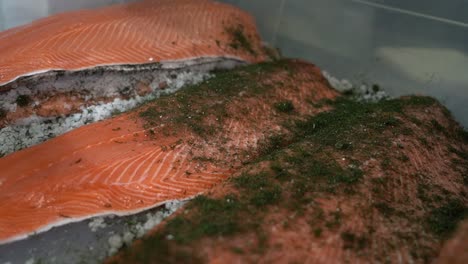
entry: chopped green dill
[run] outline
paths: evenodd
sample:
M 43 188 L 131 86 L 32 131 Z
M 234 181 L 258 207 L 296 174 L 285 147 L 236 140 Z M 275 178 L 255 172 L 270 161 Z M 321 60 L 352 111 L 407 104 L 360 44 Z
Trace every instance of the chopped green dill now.
M 19 95 L 16 100 L 16 103 L 21 107 L 25 107 L 29 105 L 32 101 L 32 99 L 27 95 Z
M 232 48 L 236 50 L 241 49 L 246 51 L 255 56 L 257 56 L 257 54 L 252 45 L 249 39 L 245 34 L 245 31 L 243 26 L 239 24 L 240 25 L 238 25 L 234 27 L 230 27 L 226 28 L 227 33 L 231 35 L 232 41 L 229 45 Z
M 292 102 L 290 101 L 285 101 L 277 103 L 274 106 L 277 111 L 285 113 L 290 113 L 294 111 L 294 106 Z
M 6 117 L 7 115 L 7 111 L 0 107 L 0 119 L 2 119 Z
M 455 229 L 459 221 L 465 218 L 468 214 L 468 208 L 459 200 L 455 200 L 451 199 L 443 205 L 439 207 L 432 210 L 428 215 L 427 222 L 431 231 L 437 235 L 444 237 L 449 236 Z

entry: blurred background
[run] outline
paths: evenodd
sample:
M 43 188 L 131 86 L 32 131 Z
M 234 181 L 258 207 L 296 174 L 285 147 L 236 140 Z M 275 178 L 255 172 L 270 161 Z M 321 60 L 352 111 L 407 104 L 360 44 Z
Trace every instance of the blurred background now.
M 424 94 L 436 97 L 450 109 L 459 122 L 468 128 L 468 0 L 462 0 L 285 0 L 221 0 L 245 9 L 254 15 L 264 40 L 281 49 L 284 56 L 303 58 L 316 64 L 336 77 L 348 79 L 354 83 L 378 84 L 391 95 L 416 94 Z M 83 8 L 91 8 L 129 1 L 122 0 L 0 0 L 0 29 L 4 30 L 58 12 Z
M 127 0 L 0 0 L 0 30 L 3 30 L 28 23 L 36 19 L 60 12 L 85 8 L 94 8 L 124 2 L 130 2 Z

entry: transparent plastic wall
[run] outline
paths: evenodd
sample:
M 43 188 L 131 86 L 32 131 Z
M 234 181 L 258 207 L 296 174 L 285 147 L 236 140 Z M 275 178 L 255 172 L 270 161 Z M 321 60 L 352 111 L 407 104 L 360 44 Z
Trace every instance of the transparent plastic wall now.
M 0 30 L 4 30 L 13 27 L 31 22 L 33 20 L 47 16 L 56 13 L 64 11 L 86 8 L 93 8 L 118 3 L 125 2 L 125 0 L 0 0 Z
M 356 83 L 377 83 L 392 95 L 415 94 L 424 94 L 436 97 L 447 106 L 464 126 L 468 128 L 468 1 L 464 0 L 297 0 L 224 0 L 251 12 L 255 17 L 265 40 L 280 48 L 285 56 L 303 58 L 316 64 L 338 77 L 349 79 Z

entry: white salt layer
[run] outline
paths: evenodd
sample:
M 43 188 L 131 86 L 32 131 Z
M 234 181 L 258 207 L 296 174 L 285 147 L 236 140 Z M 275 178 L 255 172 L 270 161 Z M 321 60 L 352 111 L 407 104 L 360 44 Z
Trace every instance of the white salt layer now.
M 142 237 L 159 224 L 166 218 L 170 216 L 180 208 L 185 205 L 187 201 L 173 200 L 175 201 L 170 201 L 165 204 L 165 209 L 161 211 L 154 213 L 147 213 L 145 222 L 137 223 L 131 225 L 121 234 L 115 234 L 110 237 L 108 241 L 109 245 L 108 255 L 110 256 L 114 254 L 124 245 L 129 245 L 136 239 Z
M 79 87 L 80 92 L 87 91 L 86 98 L 105 97 L 111 98 L 116 96 L 127 95 L 133 95 L 128 99 L 116 98 L 111 102 L 92 105 L 81 108 L 81 112 L 65 116 L 61 116 L 54 118 L 45 118 L 34 115 L 17 121 L 13 124 L 0 129 L 0 157 L 31 146 L 35 145 L 84 125 L 96 122 L 110 117 L 117 113 L 128 111 L 150 100 L 156 99 L 162 95 L 176 92 L 184 86 L 199 83 L 212 76 L 210 72 L 214 69 L 229 69 L 245 63 L 237 60 L 222 58 L 212 58 L 203 60 L 199 59 L 194 62 L 168 63 L 166 68 L 164 63 L 154 69 L 143 68 L 143 72 L 133 71 L 114 72 L 98 71 L 99 72 L 66 75 L 63 77 L 49 76 L 33 79 L 37 83 L 32 87 L 20 86 L 13 89 L 6 94 L 0 95 L 0 106 L 9 111 L 16 111 L 16 98 L 20 95 L 43 94 L 52 94 L 57 91 L 69 92 L 70 87 Z M 140 81 L 146 82 L 151 90 L 149 94 L 140 96 L 127 87 L 136 87 Z M 83 84 L 79 84 L 80 80 L 85 80 Z

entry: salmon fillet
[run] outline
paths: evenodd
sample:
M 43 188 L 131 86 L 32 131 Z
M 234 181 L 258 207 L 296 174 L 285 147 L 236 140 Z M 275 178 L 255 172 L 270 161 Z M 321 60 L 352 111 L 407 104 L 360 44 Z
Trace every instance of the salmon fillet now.
M 85 126 L 41 144 L 12 154 L 0 159 L 1 172 L 0 177 L 0 241 L 5 242 L 23 238 L 29 234 L 46 230 L 54 226 L 99 215 L 113 214 L 122 215 L 135 213 L 175 199 L 186 199 L 204 192 L 225 179 L 238 169 L 242 164 L 256 157 L 276 134 L 287 134 L 281 123 L 299 119 L 326 109 L 313 102 L 336 97 L 337 92 L 330 87 L 316 66 L 297 61 L 282 61 L 255 65 L 230 72 L 223 72 L 199 85 L 159 99 L 132 112 L 101 122 Z
M 245 12 L 231 6 L 207 0 L 145 0 L 117 5 L 94 10 L 82 10 L 54 15 L 31 23 L 27 25 L 11 29 L 0 33 L 0 86 L 22 77 L 57 70 L 75 71 L 105 65 L 121 65 L 163 62 L 175 62 L 191 58 L 208 57 L 227 57 L 252 62 L 264 60 L 258 49 L 259 38 L 253 18 Z M 244 35 L 237 34 L 240 30 L 244 31 Z
M 216 186 L 187 204 L 146 236 L 104 263 L 433 263 L 467 263 L 468 228 L 466 218 L 468 211 L 467 183 L 468 167 L 467 149 L 468 138 L 462 127 L 453 120 L 446 108 L 432 98 L 415 96 L 380 101 L 376 103 L 362 102 L 343 96 L 330 103 L 334 109 L 289 125 L 297 132 L 290 138 L 280 138 L 269 149 L 269 154 L 244 166 L 227 181 Z M 444 240 L 452 237 L 444 247 L 439 260 L 435 261 Z M 457 233 L 452 233 L 460 222 Z
M 173 92 L 181 87 L 181 83 L 189 84 L 201 81 L 214 69 L 227 69 L 250 62 L 264 61 L 265 57 L 262 44 L 252 16 L 234 7 L 208 0 L 195 1 L 179 0 L 145 0 L 93 10 L 83 10 L 55 15 L 8 31 L 0 32 L 0 156 L 4 155 L 46 140 L 61 133 L 62 129 L 49 129 L 47 122 L 59 122 L 55 127 L 75 127 L 95 118 L 87 114 L 97 107 L 104 110 L 96 119 L 107 118 L 114 111 L 122 111 L 120 105 L 134 105 L 153 97 Z M 74 119 L 71 115 L 80 116 L 80 120 Z

